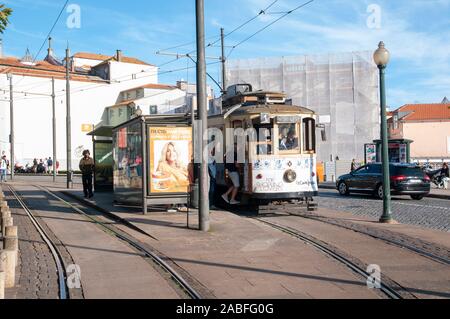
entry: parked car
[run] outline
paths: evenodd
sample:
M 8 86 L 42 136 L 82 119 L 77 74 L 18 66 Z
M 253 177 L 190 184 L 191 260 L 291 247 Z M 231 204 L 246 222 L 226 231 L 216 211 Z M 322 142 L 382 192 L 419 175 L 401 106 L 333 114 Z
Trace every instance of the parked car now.
M 419 166 L 408 164 L 396 164 L 390 163 L 390 172 L 391 194 L 396 195 L 410 195 L 413 200 L 420 200 L 430 192 L 430 179 Z M 349 174 L 341 176 L 337 179 L 336 186 L 341 196 L 346 196 L 352 193 L 368 193 L 373 195 L 380 199 L 383 199 L 383 187 L 382 164 L 378 163 L 372 163 L 364 166 Z

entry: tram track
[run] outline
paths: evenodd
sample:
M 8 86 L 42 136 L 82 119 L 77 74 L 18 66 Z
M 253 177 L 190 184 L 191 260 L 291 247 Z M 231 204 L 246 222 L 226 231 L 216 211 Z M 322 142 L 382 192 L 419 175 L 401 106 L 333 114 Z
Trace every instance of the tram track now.
M 202 299 L 205 297 L 200 293 L 191 285 L 186 278 L 173 268 L 169 263 L 164 260 L 166 258 L 160 256 L 145 245 L 130 235 L 107 223 L 98 218 L 92 216 L 91 214 L 87 213 L 66 200 L 62 198 L 46 187 L 38 185 L 33 185 L 35 187 L 48 195 L 94 223 L 106 233 L 126 243 L 151 261 L 163 271 L 169 275 L 171 280 L 183 291 L 185 295 L 192 299 Z
M 357 274 L 366 282 L 372 276 L 360 264 L 360 262 L 356 262 L 351 260 L 341 252 L 337 251 L 337 249 L 311 236 L 292 228 L 269 221 L 261 217 L 251 217 L 255 220 L 277 230 L 296 238 L 312 246 L 323 253 L 339 262 Z M 394 282 L 388 278 L 384 278 L 380 283 L 380 292 L 388 298 L 391 299 L 395 299 L 414 298 L 414 296 L 404 291 L 400 293 L 396 290 L 403 290 L 401 286 Z M 387 280 L 390 284 L 384 284 Z M 396 286 L 395 290 L 392 286 Z
M 320 222 L 356 232 L 384 242 L 394 246 L 408 250 L 440 264 L 450 265 L 450 253 L 448 248 L 439 246 L 419 239 L 410 238 L 409 236 L 401 235 L 397 235 L 392 232 L 377 230 L 350 222 L 343 221 L 328 217 L 325 217 L 313 214 L 304 214 L 286 211 L 287 215 L 299 217 L 308 219 Z
M 54 242 L 39 222 L 36 217 L 19 194 L 16 191 L 12 185 L 8 185 L 9 190 L 15 199 L 23 209 L 29 218 L 31 222 L 45 243 L 48 247 L 55 262 L 58 279 L 58 293 L 59 299 L 63 300 L 70 299 L 69 291 L 67 286 L 66 277 L 67 275 L 64 261 L 62 255 Z

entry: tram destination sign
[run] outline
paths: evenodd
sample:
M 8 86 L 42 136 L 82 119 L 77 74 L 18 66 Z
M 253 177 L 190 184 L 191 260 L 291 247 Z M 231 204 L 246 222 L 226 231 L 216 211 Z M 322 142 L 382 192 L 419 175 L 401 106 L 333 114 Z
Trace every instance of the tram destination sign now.
M 283 124 L 296 123 L 301 122 L 301 117 L 299 116 L 277 116 L 277 118 L 276 119 L 278 124 Z

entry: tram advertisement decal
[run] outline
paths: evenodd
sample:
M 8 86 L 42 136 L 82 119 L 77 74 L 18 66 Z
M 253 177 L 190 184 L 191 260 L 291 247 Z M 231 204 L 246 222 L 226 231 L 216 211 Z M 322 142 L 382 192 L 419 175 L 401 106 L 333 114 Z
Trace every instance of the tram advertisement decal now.
M 149 176 L 150 193 L 188 193 L 190 182 L 190 171 L 192 155 L 192 129 L 188 127 L 150 127 L 149 130 L 150 169 Z
M 253 162 L 253 193 L 276 193 L 299 192 L 309 192 L 318 190 L 316 175 L 316 160 L 315 156 L 299 156 L 301 157 L 285 158 L 281 159 L 265 158 L 258 159 Z M 287 183 L 284 179 L 284 175 L 288 169 L 296 172 L 296 180 L 291 183 Z

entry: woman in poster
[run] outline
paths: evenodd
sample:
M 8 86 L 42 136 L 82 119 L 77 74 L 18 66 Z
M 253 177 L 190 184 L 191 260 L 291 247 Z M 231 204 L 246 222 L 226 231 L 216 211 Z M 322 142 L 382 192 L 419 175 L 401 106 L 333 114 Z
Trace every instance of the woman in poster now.
M 163 147 L 160 160 L 156 172 L 165 177 L 170 177 L 172 181 L 182 185 L 189 184 L 189 178 L 188 169 L 183 164 L 180 160 L 179 153 L 176 149 L 174 142 L 169 142 Z

